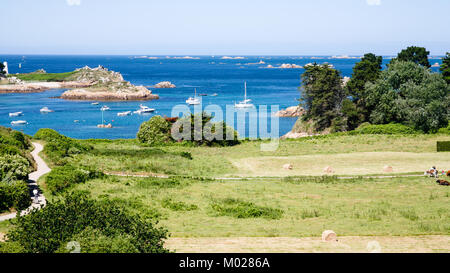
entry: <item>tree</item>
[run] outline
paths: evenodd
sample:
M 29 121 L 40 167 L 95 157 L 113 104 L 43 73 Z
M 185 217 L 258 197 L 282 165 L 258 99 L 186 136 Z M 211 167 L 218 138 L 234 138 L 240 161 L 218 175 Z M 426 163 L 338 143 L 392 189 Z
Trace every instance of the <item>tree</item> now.
M 369 82 L 373 82 L 377 80 L 381 72 L 382 66 L 382 56 L 377 56 L 372 53 L 368 53 L 354 66 L 352 76 L 348 83 L 346 85 L 347 95 L 351 96 L 352 101 L 356 105 L 351 105 L 350 101 L 346 102 L 345 105 L 344 113 L 347 117 L 350 130 L 354 129 L 361 123 L 367 121 L 370 114 L 370 111 L 364 107 L 366 98 L 365 85 Z
M 398 52 L 397 58 L 391 60 L 391 64 L 392 63 L 396 61 L 406 61 L 406 62 L 410 61 L 428 68 L 432 67 L 431 66 L 428 60 L 428 55 L 431 53 L 425 49 L 427 48 L 421 47 L 411 46 L 406 49 L 403 49 L 399 54 Z
M 444 78 L 449 85 L 450 83 L 450 54 L 448 51 L 443 59 L 442 57 L 442 63 L 440 69 Z
M 142 123 L 137 134 L 137 139 L 142 143 L 146 143 L 152 145 L 159 145 L 167 142 L 171 140 L 170 135 L 170 124 L 163 117 L 159 116 L 155 116 L 147 121 Z
M 198 145 L 203 145 L 212 146 L 216 145 L 221 146 L 231 146 L 239 144 L 238 135 L 236 131 L 231 127 L 227 126 L 225 122 L 218 122 L 214 123 L 212 122 L 213 116 L 205 112 L 201 112 L 203 113 L 191 114 L 179 119 L 173 124 L 171 129 L 172 137 L 179 141 L 183 140 L 192 142 Z
M 109 251 L 126 252 L 155 253 L 164 253 L 169 251 L 163 245 L 167 235 L 167 230 L 161 227 L 155 227 L 156 222 L 145 220 L 139 216 L 132 214 L 124 207 L 108 199 L 99 201 L 90 199 L 85 193 L 75 192 L 67 195 L 63 198 L 48 202 L 46 206 L 40 210 L 34 209 L 29 214 L 18 217 L 8 235 L 8 240 L 5 244 L 19 244 L 23 252 L 34 253 L 51 253 L 65 249 L 69 242 L 79 239 L 85 245 L 88 251 L 101 251 L 108 247 L 115 246 Z
M 338 121 L 341 116 L 341 111 L 342 103 L 345 97 L 345 93 L 342 86 L 342 79 L 339 71 L 334 69 L 327 65 L 319 65 L 315 63 L 313 65 L 305 66 L 305 72 L 301 75 L 303 91 L 300 100 L 306 110 L 303 120 L 308 121 L 313 121 L 315 124 L 315 130 L 320 131 L 330 128 L 334 121 Z
M 370 116 L 370 122 L 377 124 L 383 124 L 395 122 L 410 126 L 417 130 L 425 132 L 434 132 L 443 127 L 447 126 L 450 109 L 450 96 L 448 86 L 441 74 L 430 72 L 428 68 L 424 67 L 413 62 L 396 61 L 390 64 L 387 70 L 381 72 L 380 78 L 376 82 L 367 84 L 366 87 L 367 96 L 366 107 L 373 109 Z

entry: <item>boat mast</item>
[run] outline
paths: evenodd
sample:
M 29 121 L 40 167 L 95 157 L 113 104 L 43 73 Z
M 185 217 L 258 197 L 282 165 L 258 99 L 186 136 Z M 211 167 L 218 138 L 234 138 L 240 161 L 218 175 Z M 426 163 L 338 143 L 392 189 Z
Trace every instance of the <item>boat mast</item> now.
M 247 89 L 246 86 L 246 81 L 244 82 L 245 90 L 244 100 L 245 104 L 247 102 L 246 99 L 247 101 L 246 96 Z

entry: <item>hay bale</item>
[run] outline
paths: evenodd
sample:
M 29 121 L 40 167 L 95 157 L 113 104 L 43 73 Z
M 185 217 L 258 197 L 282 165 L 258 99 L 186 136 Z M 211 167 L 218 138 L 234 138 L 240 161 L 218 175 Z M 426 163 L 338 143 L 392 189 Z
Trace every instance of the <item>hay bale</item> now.
M 334 173 L 334 171 L 332 167 L 328 166 L 326 166 L 323 171 L 326 173 L 331 174 L 329 173 Z
M 393 167 L 391 166 L 384 166 L 383 171 L 387 173 L 389 173 L 393 172 Z
M 337 241 L 337 235 L 334 231 L 330 230 L 325 230 L 322 234 L 322 241 L 327 242 L 333 242 Z
M 292 170 L 293 169 L 293 165 L 291 164 L 284 164 L 283 167 L 285 170 Z

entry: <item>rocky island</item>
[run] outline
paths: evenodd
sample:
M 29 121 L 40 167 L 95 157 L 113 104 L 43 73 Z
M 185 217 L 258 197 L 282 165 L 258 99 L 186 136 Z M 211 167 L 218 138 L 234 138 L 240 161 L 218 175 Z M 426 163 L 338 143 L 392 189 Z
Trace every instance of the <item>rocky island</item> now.
M 120 73 L 108 70 L 102 66 L 92 68 L 85 66 L 72 72 L 60 73 L 47 73 L 43 70 L 39 70 L 35 72 L 24 74 L 8 75 L 7 80 L 7 84 L 0 85 L 0 93 L 9 93 L 18 92 L 22 93 L 35 92 L 40 92 L 51 89 L 67 88 L 72 90 L 65 91 L 61 96 L 62 99 L 111 101 L 118 100 L 144 100 L 159 99 L 158 95 L 154 94 L 144 86 L 136 86 L 127 81 L 125 81 Z

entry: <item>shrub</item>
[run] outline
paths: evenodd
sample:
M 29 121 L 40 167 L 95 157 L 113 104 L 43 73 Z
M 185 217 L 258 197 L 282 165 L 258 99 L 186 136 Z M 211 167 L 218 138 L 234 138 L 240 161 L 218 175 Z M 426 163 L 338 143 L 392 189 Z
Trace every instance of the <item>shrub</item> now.
M 450 151 L 450 141 L 438 141 L 437 144 L 437 152 L 446 152 Z
M 5 180 L 26 180 L 28 176 L 32 169 L 28 160 L 23 157 L 19 155 L 2 155 L 0 158 L 0 181 Z
M 62 135 L 51 129 L 45 128 L 39 130 L 34 136 L 34 138 L 46 141 L 47 143 L 44 148 L 44 152 L 47 157 L 56 165 L 62 166 L 68 163 L 66 158 L 72 155 L 81 153 L 87 151 L 94 149 L 89 145 L 81 143 L 81 142 Z
M 215 123 L 211 122 L 213 117 L 205 112 L 198 114 L 191 114 L 182 118 L 177 120 L 171 127 L 171 133 L 173 138 L 178 141 L 185 141 L 189 143 L 193 143 L 195 145 L 218 146 L 233 146 L 239 144 L 238 133 L 231 127 L 227 126 L 225 122 L 217 122 Z
M 141 124 L 139 130 L 137 134 L 137 138 L 141 143 L 145 143 L 151 145 L 160 145 L 167 142 L 171 141 L 170 134 L 170 124 L 165 119 L 160 116 L 154 116 L 149 120 Z
M 392 135 L 396 134 L 401 135 L 416 134 L 417 132 L 413 129 L 410 127 L 400 124 L 396 124 L 392 123 L 390 124 L 368 125 L 358 127 L 355 131 L 360 134 L 385 134 Z
M 183 202 L 179 201 L 173 201 L 172 199 L 168 198 L 167 198 L 162 201 L 162 206 L 165 208 L 172 209 L 170 210 L 177 211 L 190 211 L 198 209 L 197 205 L 193 204 L 187 204 Z
M 228 198 L 221 200 L 216 200 L 211 206 L 214 211 L 220 216 L 229 216 L 237 218 L 256 218 L 279 219 L 282 217 L 283 211 L 279 209 L 276 209 L 268 207 L 258 206 L 250 202 L 246 202 L 238 199 Z
M 87 180 L 97 178 L 103 176 L 103 173 L 98 171 L 94 171 L 87 169 L 79 168 L 69 165 L 58 167 L 53 168 L 46 178 L 46 184 L 48 189 L 54 194 L 62 192 L 76 184 L 86 182 Z
M 107 246 L 106 237 L 111 241 L 110 246 L 120 242 L 126 242 L 128 246 L 124 248 L 114 248 L 115 252 L 129 250 L 131 245 L 140 253 L 164 253 L 169 251 L 163 245 L 167 235 L 167 229 L 154 227 L 157 222 L 146 221 L 136 215 L 131 214 L 124 208 L 108 201 L 99 201 L 93 200 L 83 193 L 76 192 L 65 196 L 52 202 L 48 202 L 46 206 L 39 210 L 35 209 L 27 215 L 18 217 L 9 233 L 7 234 L 9 242 L 17 242 L 27 253 L 52 253 L 65 248 L 69 242 L 76 238 L 81 239 L 81 242 L 87 242 L 91 236 L 102 234 L 98 241 L 87 243 L 87 249 L 102 251 Z M 90 232 L 95 231 L 94 235 Z
M 80 250 L 79 248 L 80 253 L 139 253 L 139 250 L 133 245 L 132 240 L 129 235 L 125 235 L 119 234 L 111 236 L 105 235 L 101 230 L 95 229 L 91 227 L 87 227 L 86 229 L 72 237 L 71 241 L 79 243 Z M 75 250 L 71 244 L 62 244 L 56 252 L 59 253 L 69 253 Z
M 439 129 L 437 133 L 439 134 L 443 134 L 450 135 L 450 122 L 449 125 L 446 127 Z
M 0 182 L 0 211 L 4 211 L 13 208 L 17 210 L 21 210 L 25 209 L 30 206 L 31 200 L 28 187 L 24 181 L 16 181 L 7 183 Z

